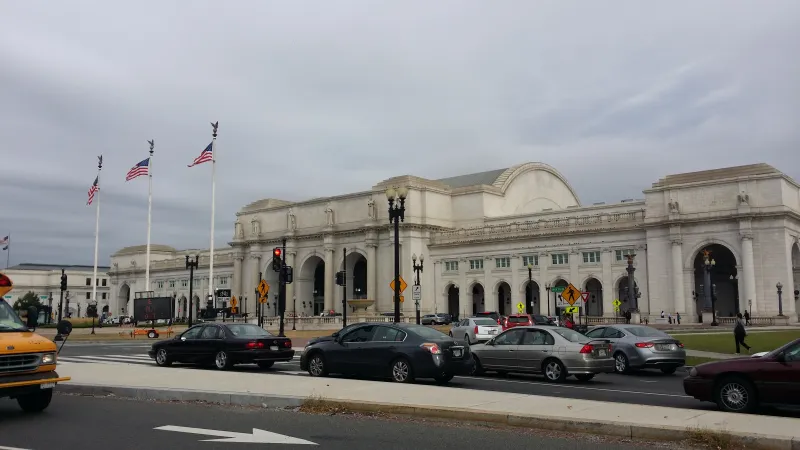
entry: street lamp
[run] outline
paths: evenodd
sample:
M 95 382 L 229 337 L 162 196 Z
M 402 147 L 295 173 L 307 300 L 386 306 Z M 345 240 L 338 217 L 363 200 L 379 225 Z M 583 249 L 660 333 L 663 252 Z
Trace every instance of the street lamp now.
M 526 297 L 526 303 L 528 304 L 525 308 L 533 313 L 533 299 L 532 278 L 532 274 L 533 264 L 529 263 L 527 266 L 529 278 L 528 286 L 526 290 L 526 295 L 529 290 L 531 294 L 530 299 Z
M 293 296 L 293 320 L 292 329 L 293 331 L 296 330 L 296 320 L 297 316 L 296 309 L 296 296 Z
M 634 275 L 635 269 L 635 254 L 631 253 L 631 254 L 626 255 L 627 261 L 627 265 L 626 269 L 628 280 L 628 291 L 627 289 L 629 304 L 629 308 L 635 311 L 639 311 L 638 304 L 639 291 L 637 290 Z
M 415 285 L 420 286 L 420 273 L 423 272 L 423 268 L 424 256 L 422 255 L 419 256 L 419 264 L 417 264 L 417 258 L 416 254 L 412 254 L 412 267 L 415 273 Z M 421 320 L 420 317 L 420 307 L 419 300 L 415 300 L 416 314 L 416 324 L 419 325 Z
M 711 273 L 716 264 L 715 260 L 711 257 L 711 251 L 707 250 L 703 250 L 704 260 L 703 259 L 704 275 L 704 284 L 705 306 L 707 308 L 711 307 L 712 317 L 712 326 L 717 326 L 715 306 L 715 300 L 712 291 Z
M 389 206 L 388 209 L 390 223 L 394 224 L 394 323 L 400 323 L 400 266 L 399 243 L 399 222 L 404 221 L 405 207 L 405 202 L 408 191 L 406 187 L 394 188 L 390 187 L 386 191 Z
M 189 288 L 188 311 L 188 317 L 187 326 L 190 327 L 192 326 L 193 298 L 193 287 L 194 271 L 198 266 L 199 256 L 195 255 L 191 260 L 189 255 L 186 255 L 186 268 L 190 271 Z
M 783 317 L 782 306 L 782 290 L 783 286 L 781 282 L 778 282 L 776 285 L 778 297 L 779 317 Z
M 550 306 L 550 301 L 549 294 L 552 289 L 554 286 L 548 283 L 549 284 L 546 284 L 545 288 L 548 293 L 547 298 L 547 313 L 548 317 L 549 317 L 551 313 Z

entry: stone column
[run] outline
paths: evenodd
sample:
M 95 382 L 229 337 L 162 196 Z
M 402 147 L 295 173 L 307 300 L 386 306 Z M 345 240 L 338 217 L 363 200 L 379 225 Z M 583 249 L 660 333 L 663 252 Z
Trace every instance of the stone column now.
M 334 249 L 331 245 L 324 248 L 325 275 L 324 286 L 324 299 L 325 311 L 335 310 L 335 295 L 334 262 Z
M 234 253 L 234 264 L 232 286 L 233 290 L 232 295 L 236 296 L 238 300 L 243 298 L 242 286 L 244 285 L 243 279 L 245 272 L 243 268 L 243 264 L 244 256 L 240 253 Z
M 255 315 L 257 311 L 258 297 L 255 290 L 259 282 L 259 273 L 261 270 L 261 253 L 251 253 L 250 257 L 251 261 L 250 267 L 248 271 L 250 273 L 248 286 L 244 287 L 244 292 L 247 298 L 247 304 L 246 309 L 249 314 Z M 277 289 L 277 286 L 270 286 L 270 289 Z
M 499 311 L 497 294 L 494 291 L 494 282 L 492 281 L 491 272 L 495 264 L 494 257 L 486 256 L 484 262 L 484 275 L 482 284 L 484 288 L 483 295 L 483 311 Z M 479 311 L 482 309 L 478 306 Z
M 750 313 L 758 316 L 759 310 L 757 304 L 756 291 L 755 270 L 753 244 L 753 234 L 748 232 L 744 232 L 740 234 L 742 242 L 743 266 L 745 294 L 744 296 L 746 304 L 749 300 L 752 300 L 752 308 L 755 313 Z
M 544 315 L 547 314 L 552 315 L 554 312 L 554 306 L 552 303 L 552 295 L 546 288 L 549 281 L 548 272 L 547 268 L 549 264 L 549 255 L 547 252 L 539 253 L 539 285 L 540 293 L 539 291 L 540 313 Z
M 378 276 L 377 243 L 368 241 L 367 244 L 367 298 L 371 299 L 375 302 L 371 308 L 372 311 L 380 311 L 378 300 L 377 283 Z
M 671 312 L 679 312 L 684 316 L 690 315 L 689 311 L 689 307 L 684 296 L 683 275 L 682 241 L 679 236 L 671 239 L 672 249 L 671 247 L 672 283 L 673 307 Z
M 569 253 L 569 257 L 570 277 L 569 282 L 575 286 L 579 291 L 583 291 L 584 287 L 580 285 L 579 265 L 580 261 L 581 254 L 575 249 L 570 249 Z
M 612 258 L 614 258 L 614 252 L 608 248 L 603 248 L 601 257 L 602 265 L 602 272 L 603 294 L 602 298 L 603 306 L 603 317 L 614 317 L 615 313 L 614 309 L 613 302 L 618 296 L 614 284 L 614 279 L 612 267 Z
M 294 301 L 295 291 L 295 280 L 290 284 L 286 284 L 286 312 L 295 312 L 295 305 Z M 296 257 L 296 250 L 287 248 L 286 255 L 286 264 L 290 266 L 294 268 Z M 296 275 L 293 273 L 293 277 Z M 302 311 L 302 305 L 301 308 Z
M 520 281 L 521 259 L 518 254 L 512 254 L 510 263 L 512 272 L 511 281 L 511 311 L 507 311 L 507 313 L 513 312 L 517 313 L 516 305 L 521 302 L 526 305 L 526 311 L 528 307 L 526 301 L 525 292 L 522 288 Z
M 463 319 L 472 315 L 471 292 L 468 293 L 466 274 L 467 268 L 467 262 L 466 258 L 461 258 L 458 265 L 459 271 L 459 319 Z

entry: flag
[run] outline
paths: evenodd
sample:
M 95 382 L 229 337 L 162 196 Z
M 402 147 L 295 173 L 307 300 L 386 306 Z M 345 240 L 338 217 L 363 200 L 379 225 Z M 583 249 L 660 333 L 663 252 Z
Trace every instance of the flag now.
M 187 167 L 190 167 L 206 162 L 213 160 L 213 152 L 212 148 L 213 142 L 206 147 L 200 155 L 196 158 L 192 164 Z
M 9 246 L 7 245 L 1 250 L 8 250 Z
M 92 202 L 94 198 L 96 192 L 99 191 L 99 174 L 94 181 L 88 192 L 88 198 L 87 205 L 91 205 Z
M 129 170 L 126 177 L 126 181 L 129 181 L 139 176 L 148 175 L 149 171 L 149 166 L 150 158 L 148 158 L 138 163 Z
M 0 245 L 7 244 L 9 243 L 10 236 L 5 236 L 4 238 L 0 239 Z

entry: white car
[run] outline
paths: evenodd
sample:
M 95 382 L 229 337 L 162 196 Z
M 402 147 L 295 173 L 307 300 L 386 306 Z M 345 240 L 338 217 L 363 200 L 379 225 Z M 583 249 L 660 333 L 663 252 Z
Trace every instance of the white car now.
M 468 344 L 473 344 L 487 341 L 497 336 L 503 331 L 501 326 L 493 319 L 486 317 L 473 317 L 464 319 L 453 325 L 449 335 L 455 339 L 459 340 L 463 338 Z

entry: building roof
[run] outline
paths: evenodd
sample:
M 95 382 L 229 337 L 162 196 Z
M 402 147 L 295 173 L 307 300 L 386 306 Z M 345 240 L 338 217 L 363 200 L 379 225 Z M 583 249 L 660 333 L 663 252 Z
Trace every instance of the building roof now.
M 440 179 L 434 180 L 455 189 L 464 187 L 480 185 L 493 185 L 509 168 L 493 170 L 463 175 Z
M 737 166 L 725 168 L 693 172 L 672 175 L 668 175 L 652 185 L 653 188 L 657 188 L 675 185 L 695 183 L 699 182 L 712 181 L 762 175 L 782 175 L 782 173 L 773 167 L 765 163 Z
M 68 265 L 46 264 L 24 263 L 7 268 L 6 270 L 19 270 L 42 271 L 59 271 L 62 269 L 69 271 L 93 271 L 95 267 L 86 265 Z M 107 266 L 98 266 L 98 271 L 106 271 L 111 268 Z
M 112 255 L 112 257 L 117 256 L 131 255 L 145 253 L 147 246 L 145 245 L 137 245 L 123 248 Z M 150 249 L 151 253 L 155 252 L 162 253 L 173 253 L 177 251 L 175 248 L 165 245 L 151 244 Z

